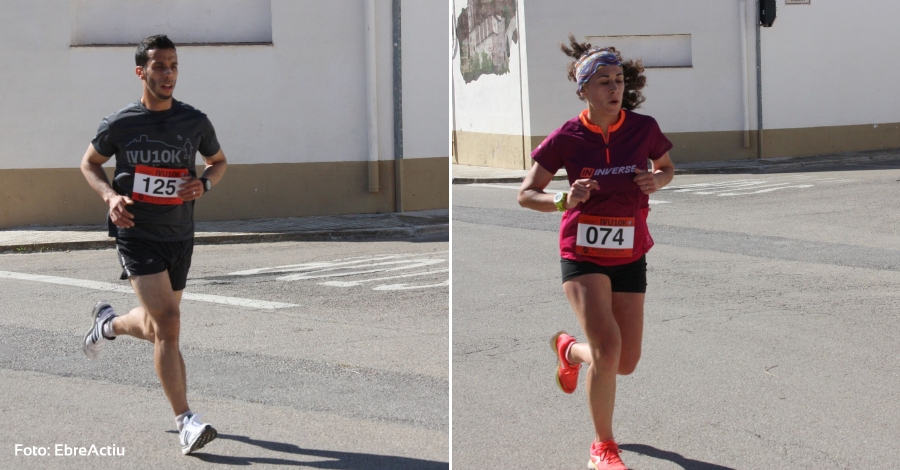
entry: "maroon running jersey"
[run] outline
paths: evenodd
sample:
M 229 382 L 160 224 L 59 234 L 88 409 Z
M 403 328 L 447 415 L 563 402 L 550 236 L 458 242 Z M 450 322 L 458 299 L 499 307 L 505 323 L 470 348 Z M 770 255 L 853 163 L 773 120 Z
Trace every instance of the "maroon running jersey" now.
M 636 169 L 648 171 L 648 159 L 658 160 L 672 148 L 671 142 L 664 136 L 655 120 L 651 117 L 622 109 L 618 122 L 608 128 L 608 138 L 588 120 L 586 109 L 581 115 L 570 120 L 552 133 L 532 152 L 532 158 L 542 167 L 553 174 L 565 167 L 570 185 L 579 179 L 594 179 L 600 187 L 592 191 L 590 199 L 563 213 L 560 230 L 560 253 L 562 258 L 577 261 L 587 261 L 606 266 L 614 266 L 634 262 L 649 251 L 653 244 L 646 222 L 649 206 L 649 197 L 643 193 L 634 181 Z

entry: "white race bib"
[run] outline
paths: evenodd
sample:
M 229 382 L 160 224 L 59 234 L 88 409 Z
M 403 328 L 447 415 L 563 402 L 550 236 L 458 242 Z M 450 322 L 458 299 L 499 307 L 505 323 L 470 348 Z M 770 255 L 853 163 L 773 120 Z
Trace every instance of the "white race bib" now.
M 166 204 L 170 205 L 183 204 L 183 200 L 177 196 L 177 192 L 185 181 L 181 178 L 189 174 L 187 169 L 158 168 L 141 165 L 136 165 L 132 196 L 132 200 L 154 204 Z
M 634 243 L 635 225 L 633 217 L 612 217 L 581 215 L 578 220 L 578 224 L 576 244 L 576 253 L 584 256 L 626 258 L 632 256 Z

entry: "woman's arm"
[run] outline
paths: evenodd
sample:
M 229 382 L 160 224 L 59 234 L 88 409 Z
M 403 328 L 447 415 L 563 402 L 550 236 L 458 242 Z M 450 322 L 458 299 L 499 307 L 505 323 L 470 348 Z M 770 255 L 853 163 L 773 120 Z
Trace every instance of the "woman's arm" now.
M 517 200 L 522 207 L 543 212 L 552 212 L 557 211 L 554 199 L 555 194 L 548 194 L 543 191 L 552 180 L 554 175 L 536 163 L 535 163 L 520 187 Z M 574 182 L 567 193 L 566 200 L 563 205 L 566 209 L 570 209 L 589 199 L 591 190 L 599 188 L 598 182 L 591 179 L 581 179 Z

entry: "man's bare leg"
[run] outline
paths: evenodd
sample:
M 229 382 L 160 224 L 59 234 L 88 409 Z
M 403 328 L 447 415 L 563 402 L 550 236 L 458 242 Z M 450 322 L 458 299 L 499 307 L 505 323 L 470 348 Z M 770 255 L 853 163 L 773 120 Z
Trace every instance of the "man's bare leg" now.
M 176 416 L 189 411 L 186 395 L 186 373 L 183 359 L 179 347 L 180 321 L 180 303 L 182 291 L 173 292 L 167 271 L 156 274 L 130 277 L 131 283 L 141 305 L 128 313 L 113 320 L 113 329 L 116 334 L 128 335 L 154 343 L 154 359 L 157 375 Z

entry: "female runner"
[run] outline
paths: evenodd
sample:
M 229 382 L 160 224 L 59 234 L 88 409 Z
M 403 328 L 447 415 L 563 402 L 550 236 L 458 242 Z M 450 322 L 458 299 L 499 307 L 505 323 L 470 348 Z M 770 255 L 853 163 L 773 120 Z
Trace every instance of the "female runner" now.
M 564 393 L 574 393 L 581 363 L 588 363 L 586 384 L 588 403 L 596 434 L 590 450 L 589 467 L 599 470 L 626 469 L 613 438 L 612 424 L 617 374 L 627 375 L 634 371 L 640 358 L 646 286 L 646 254 L 653 245 L 646 222 L 649 209 L 649 196 L 672 180 L 675 169 L 668 153 L 672 146 L 653 118 L 632 112 L 645 100 L 640 91 L 646 82 L 641 61 L 623 61 L 615 48 L 591 48 L 591 44 L 579 43 L 570 35 L 570 47 L 560 45 L 563 52 L 575 59 L 568 67 L 568 78 L 577 83 L 577 96 L 587 103 L 587 109 L 552 133 L 531 153 L 535 163 L 519 190 L 518 201 L 521 206 L 543 212 L 564 211 L 559 232 L 563 288 L 587 339 L 582 344 L 562 330 L 550 339 L 558 360 L 557 383 Z M 544 190 L 560 167 L 566 169 L 570 186 L 568 191 L 548 195 Z

